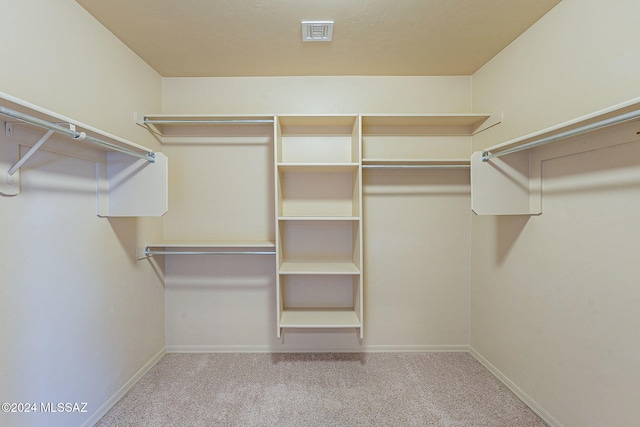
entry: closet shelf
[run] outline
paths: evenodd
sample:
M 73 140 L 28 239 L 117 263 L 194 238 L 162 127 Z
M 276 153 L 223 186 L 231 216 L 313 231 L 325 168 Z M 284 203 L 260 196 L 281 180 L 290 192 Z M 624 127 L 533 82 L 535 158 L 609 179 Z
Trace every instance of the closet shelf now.
M 348 172 L 357 171 L 359 167 L 359 163 L 278 163 L 278 170 L 282 172 L 310 173 L 329 172 Z
M 473 153 L 471 159 L 472 211 L 478 215 L 537 215 L 542 214 L 543 161 L 551 159 L 630 142 L 638 138 L 638 128 L 635 121 L 640 120 L 640 96 L 622 103 L 559 124 Z M 600 138 L 591 134 L 606 129 L 607 137 Z M 566 140 L 566 144 L 555 144 Z M 538 150 L 534 149 L 542 146 L 546 148 Z
M 362 115 L 362 169 L 470 169 L 471 143 L 472 136 L 501 122 L 501 116 L 488 114 L 424 114 L 420 115 Z
M 355 216 L 316 216 L 318 215 L 313 216 L 279 216 L 278 219 L 280 221 L 359 221 L 361 217 Z
M 274 248 L 276 242 L 264 240 L 166 240 L 168 241 L 154 242 L 146 245 L 150 247 L 175 248 Z
M 365 169 L 405 169 L 403 168 L 412 169 L 470 169 L 470 159 L 363 159 L 362 166 Z
M 167 211 L 168 175 L 167 157 L 160 153 L 156 153 L 148 148 L 118 137 L 64 116 L 4 93 L 0 92 L 0 116 L 6 117 L 3 140 L 0 144 L 0 194 L 7 196 L 14 196 L 20 193 L 20 168 L 44 145 L 48 151 L 63 155 L 84 159 L 96 163 L 97 215 L 106 217 L 117 216 L 161 216 Z M 31 146 L 29 150 L 21 157 L 20 146 Z M 34 130 L 47 130 L 36 143 L 37 134 Z M 51 138 L 55 134 L 63 135 L 63 138 Z
M 470 165 L 470 159 L 378 159 L 366 158 L 361 162 L 365 165 L 395 165 L 393 164 L 402 165 Z
M 640 118 L 640 97 L 636 97 L 625 102 L 567 121 L 545 129 L 483 149 L 482 161 L 486 161 L 492 158 L 518 151 L 534 148 L 538 146 L 568 138 Z
M 280 328 L 360 328 L 362 324 L 358 317 L 357 312 L 350 308 L 290 308 L 282 311 L 280 322 Z
M 501 118 L 487 114 L 421 114 L 417 115 L 362 115 L 362 135 L 435 135 L 439 134 L 446 135 L 472 135 L 500 122 Z
M 146 128 L 152 132 L 160 136 L 164 136 L 167 129 L 178 127 L 182 128 L 195 126 L 200 127 L 219 127 L 250 126 L 267 126 L 272 127 L 275 120 L 273 115 L 184 115 L 162 114 L 150 114 L 136 116 L 136 123 Z
M 26 124 L 41 127 L 49 125 L 57 132 L 66 134 L 74 140 L 87 142 L 100 149 L 108 151 L 119 151 L 153 161 L 153 151 L 148 148 L 111 134 L 65 116 L 4 93 L 0 91 L 0 114 Z M 29 123 L 19 118 L 8 116 L 12 111 L 29 117 L 43 124 Z M 8 121 L 7 125 L 14 125 L 12 121 Z M 5 133 L 9 133 L 5 128 Z
M 313 275 L 356 275 L 360 274 L 360 269 L 352 262 L 299 262 L 285 261 L 280 265 L 279 272 L 281 274 L 293 274 L 302 275 L 306 274 Z
M 327 129 L 331 127 L 353 127 L 356 123 L 357 115 L 351 114 L 347 114 L 343 115 L 278 115 L 278 121 L 281 126 L 310 127 L 323 127 Z

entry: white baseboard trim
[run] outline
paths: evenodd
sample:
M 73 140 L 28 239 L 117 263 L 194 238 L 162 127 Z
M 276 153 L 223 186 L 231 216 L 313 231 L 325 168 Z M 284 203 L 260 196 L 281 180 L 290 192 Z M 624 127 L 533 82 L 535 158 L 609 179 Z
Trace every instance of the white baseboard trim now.
M 186 346 L 176 345 L 176 346 L 166 346 L 166 353 L 312 353 L 369 353 L 392 352 L 469 352 L 469 345 L 463 345 L 364 345 L 360 347 L 328 347 L 324 346 L 312 347 L 290 346 L 292 347 L 278 347 L 269 345 L 257 346 L 253 345 L 241 346 L 215 346 L 210 345 L 200 346 Z
M 474 358 L 486 368 L 532 410 L 546 423 L 551 427 L 563 427 L 563 425 L 539 405 L 535 400 L 530 397 L 497 368 L 493 365 L 477 351 L 473 347 L 469 347 L 469 351 Z
M 159 361 L 166 353 L 166 348 L 164 348 L 155 355 L 128 381 L 110 398 L 81 426 L 84 427 L 88 427 L 92 426 L 96 423 L 132 388 L 152 367 L 156 365 Z

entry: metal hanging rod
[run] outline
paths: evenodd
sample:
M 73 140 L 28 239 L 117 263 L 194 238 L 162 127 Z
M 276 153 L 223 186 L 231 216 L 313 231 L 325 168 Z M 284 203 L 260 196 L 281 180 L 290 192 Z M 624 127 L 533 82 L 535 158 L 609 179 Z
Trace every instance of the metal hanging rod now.
M 482 156 L 482 161 L 485 162 L 493 158 L 533 148 L 556 141 L 585 133 L 591 131 L 621 123 L 635 119 L 640 118 L 640 110 L 635 111 L 624 114 L 585 125 L 577 128 L 565 131 L 558 134 L 539 139 L 522 145 L 494 153 L 491 153 L 487 150 L 483 151 Z
M 274 123 L 274 119 L 149 119 L 146 117 L 142 117 L 142 124 L 160 125 L 171 124 L 269 124 Z
M 157 251 L 151 250 L 147 247 L 144 251 L 144 254 L 146 257 L 156 255 L 274 255 L 277 253 L 274 251 Z
M 462 164 L 458 165 L 444 165 L 435 164 L 431 165 L 363 165 L 362 168 L 371 169 L 470 169 L 470 165 L 466 165 Z
M 155 162 L 155 153 L 151 151 L 145 152 L 140 152 L 89 136 L 84 132 L 79 132 L 61 125 L 44 120 L 4 107 L 0 106 L 0 114 L 13 119 L 58 133 L 68 136 L 76 140 L 80 140 L 115 151 L 146 160 L 150 162 Z

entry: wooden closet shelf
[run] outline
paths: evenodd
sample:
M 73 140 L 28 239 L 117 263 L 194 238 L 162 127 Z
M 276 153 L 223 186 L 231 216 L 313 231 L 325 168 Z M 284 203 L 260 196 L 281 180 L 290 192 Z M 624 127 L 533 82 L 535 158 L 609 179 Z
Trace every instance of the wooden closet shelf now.
M 283 172 L 309 173 L 330 172 L 348 172 L 357 171 L 360 163 L 278 163 L 278 171 Z
M 152 248 L 232 248 L 274 248 L 276 242 L 264 240 L 222 240 L 200 241 L 196 240 L 192 241 L 188 240 L 172 240 L 168 241 L 156 242 L 147 244 L 146 246 Z
M 280 326 L 288 328 L 358 328 L 362 326 L 362 322 L 358 318 L 356 311 L 350 308 L 295 308 L 283 310 L 280 321 Z
M 358 216 L 313 216 L 279 216 L 278 219 L 280 221 L 359 221 L 361 218 Z
M 470 165 L 470 158 L 464 159 L 400 159 L 396 158 L 392 159 L 377 159 L 369 158 L 362 161 L 363 165 L 458 165 L 462 166 L 466 165 Z
M 490 114 L 426 114 L 422 115 L 362 115 L 362 132 L 363 136 L 372 135 L 419 135 L 423 134 L 427 135 L 431 134 L 460 135 L 471 135 L 500 122 L 501 119 Z
M 360 274 L 360 269 L 352 262 L 297 262 L 285 261 L 280 265 L 279 274 L 299 274 L 322 275 L 356 275 Z

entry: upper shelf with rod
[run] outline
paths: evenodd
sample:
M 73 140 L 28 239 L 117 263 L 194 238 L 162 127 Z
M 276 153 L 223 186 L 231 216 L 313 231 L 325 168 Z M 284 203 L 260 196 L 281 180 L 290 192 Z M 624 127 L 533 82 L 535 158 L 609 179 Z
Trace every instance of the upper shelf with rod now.
M 629 100 L 524 136 L 495 145 L 474 153 L 471 158 L 472 210 L 479 215 L 536 215 L 542 213 L 542 164 L 545 160 L 625 143 L 637 140 L 640 133 L 634 121 L 640 120 L 640 96 Z M 598 137 L 596 133 L 607 130 L 607 138 Z M 557 145 L 552 143 L 566 142 L 574 139 L 575 144 L 566 143 Z
M 79 141 L 78 147 L 70 150 L 61 150 L 63 154 L 80 152 L 88 147 L 107 152 L 105 164 L 101 166 L 97 160 L 98 194 L 98 216 L 158 216 L 166 212 L 166 191 L 158 190 L 163 188 L 162 181 L 166 181 L 167 159 L 162 153 L 156 153 L 150 149 L 110 134 L 7 94 L 0 92 L 0 118 L 4 119 L 4 139 L 0 144 L 0 194 L 7 196 L 14 196 L 20 193 L 20 169 L 53 135 L 61 135 L 63 143 Z M 16 137 L 16 125 L 47 131 L 35 142 L 22 136 Z M 130 197 L 136 198 L 138 192 L 155 185 L 154 195 L 160 191 L 159 196 L 137 198 L 138 202 L 131 203 L 126 201 Z M 21 156 L 20 145 L 31 147 L 26 153 Z M 142 208 L 137 208 L 128 209 L 132 204 Z
M 190 128 L 222 128 L 245 127 L 249 126 L 254 127 L 268 127 L 272 133 L 274 120 L 274 116 L 264 115 L 186 115 L 164 114 L 153 114 L 151 115 L 138 115 L 135 120 L 139 125 L 145 127 L 155 134 L 161 137 L 165 136 L 180 135 L 194 133 L 187 130 Z
M 8 120 L 6 125 L 10 128 L 15 122 L 35 126 L 67 136 L 78 141 L 83 141 L 106 150 L 121 152 L 136 157 L 145 159 L 151 162 L 155 162 L 155 154 L 151 149 L 105 132 L 67 117 L 17 98 L 0 91 L 0 114 Z
M 485 162 L 491 159 L 518 152 L 535 148 L 544 145 L 605 128 L 640 118 L 640 97 L 616 105 L 554 126 L 549 128 L 483 149 L 481 161 Z
M 499 123 L 502 119 L 498 115 L 484 114 L 417 114 L 415 115 L 362 115 L 363 168 L 370 169 L 469 169 L 469 159 L 471 152 L 471 136 Z

